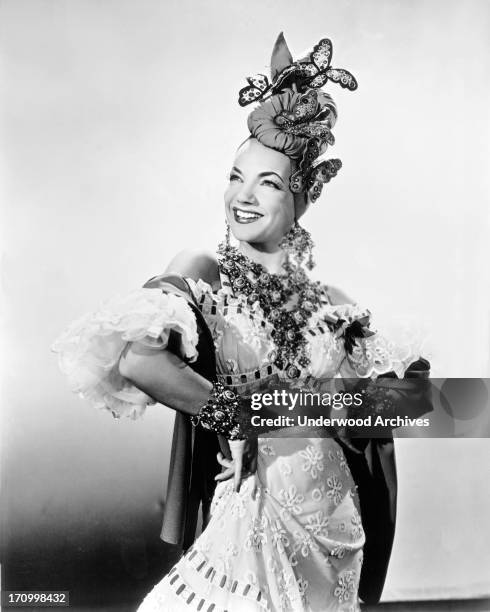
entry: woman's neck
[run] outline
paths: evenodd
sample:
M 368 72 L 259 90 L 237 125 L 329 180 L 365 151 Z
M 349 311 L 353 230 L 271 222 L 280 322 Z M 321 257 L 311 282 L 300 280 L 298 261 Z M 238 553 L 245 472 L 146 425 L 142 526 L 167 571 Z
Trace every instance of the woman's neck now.
M 253 261 L 260 264 L 271 274 L 284 274 L 283 264 L 285 260 L 285 252 L 279 247 L 269 250 L 261 245 L 252 244 L 244 241 L 240 241 L 238 249 L 241 253 Z

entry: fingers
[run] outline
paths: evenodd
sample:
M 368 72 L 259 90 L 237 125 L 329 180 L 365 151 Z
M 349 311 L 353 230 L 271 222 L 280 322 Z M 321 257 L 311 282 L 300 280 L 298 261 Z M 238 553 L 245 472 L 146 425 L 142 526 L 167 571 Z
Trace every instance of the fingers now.
M 218 481 L 223 481 L 228 479 L 234 476 L 234 466 L 232 466 L 219 474 L 215 476 L 215 480 Z
M 224 481 L 234 477 L 235 472 L 234 467 L 232 467 L 228 469 L 215 476 L 214 480 L 219 481 Z M 241 479 L 242 481 L 249 477 L 253 475 L 253 473 L 249 470 L 247 470 L 242 472 Z
M 251 475 L 255 472 L 257 467 L 256 446 L 256 442 L 251 444 L 246 444 L 244 440 L 236 441 L 230 441 L 230 448 L 232 456 L 232 460 L 227 459 L 219 452 L 217 458 L 219 464 L 225 468 L 222 472 L 215 477 L 215 481 L 223 481 L 233 477 L 234 483 L 234 490 L 239 492 L 242 479 Z M 245 472 L 243 474 L 244 466 L 244 457 L 247 464 Z
M 233 465 L 233 461 L 225 458 L 220 451 L 217 456 L 218 463 L 224 467 L 228 468 Z

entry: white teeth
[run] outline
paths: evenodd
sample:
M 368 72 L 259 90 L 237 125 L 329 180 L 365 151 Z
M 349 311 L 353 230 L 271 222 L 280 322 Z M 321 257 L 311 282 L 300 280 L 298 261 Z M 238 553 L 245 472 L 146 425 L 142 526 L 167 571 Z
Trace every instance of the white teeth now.
M 236 209 L 236 213 L 238 218 L 248 219 L 255 218 L 259 218 L 263 215 L 261 215 L 254 213 L 247 212 Z

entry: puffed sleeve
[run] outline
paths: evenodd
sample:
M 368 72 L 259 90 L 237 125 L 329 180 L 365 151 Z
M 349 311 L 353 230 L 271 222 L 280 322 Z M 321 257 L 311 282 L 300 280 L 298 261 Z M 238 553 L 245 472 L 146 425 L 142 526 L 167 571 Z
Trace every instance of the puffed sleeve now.
M 351 407 L 348 414 L 355 417 L 375 414 L 386 417 L 407 416 L 415 418 L 432 411 L 432 388 L 429 380 L 430 363 L 420 355 L 421 340 L 414 334 L 412 339 L 405 337 L 405 341 L 393 341 L 370 328 L 370 312 L 349 304 L 334 307 L 329 316 L 329 324 L 335 332 L 338 341 L 343 345 L 344 357 L 340 365 L 339 375 L 346 380 L 348 387 L 364 393 L 364 399 L 360 408 Z M 375 428 L 372 432 L 372 436 L 367 436 L 368 430 L 364 427 L 363 438 L 380 436 L 383 430 Z M 389 425 L 384 433 L 390 434 L 395 425 Z
M 126 295 L 115 297 L 101 304 L 98 309 L 74 321 L 52 345 L 52 350 L 57 353 L 59 366 L 68 379 L 71 389 L 97 407 L 109 410 L 116 418 L 126 416 L 134 419 L 142 415 L 147 405 L 154 404 L 154 400 L 133 385 L 119 373 L 119 360 L 123 350 L 128 342 L 136 341 L 152 349 L 161 350 L 166 349 L 170 336 L 174 347 L 174 338 L 182 358 L 190 362 L 196 361 L 197 355 L 198 333 L 195 315 L 187 300 L 171 288 L 150 281 L 147 285 Z
M 340 375 L 344 378 L 373 378 L 393 372 L 398 378 L 402 378 L 409 367 L 420 358 L 420 340 L 406 338 L 401 342 L 390 339 L 381 333 L 371 329 L 371 312 L 355 304 L 345 304 L 331 307 L 328 317 L 329 324 L 334 331 L 339 342 L 343 343 L 344 357 L 340 367 Z

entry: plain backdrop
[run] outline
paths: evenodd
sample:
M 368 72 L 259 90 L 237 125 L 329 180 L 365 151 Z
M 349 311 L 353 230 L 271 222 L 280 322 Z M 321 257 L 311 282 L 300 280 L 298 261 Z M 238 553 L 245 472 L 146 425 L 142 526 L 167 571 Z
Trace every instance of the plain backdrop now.
M 175 252 L 187 247 L 214 249 L 224 233 L 223 193 L 235 148 L 246 136 L 247 109 L 239 108 L 236 95 L 250 73 L 266 72 L 272 46 L 281 29 L 296 57 L 326 35 L 333 40 L 333 66 L 351 69 L 360 83 L 356 93 L 328 85 L 340 111 L 331 155 L 343 159 L 343 168 L 302 221 L 316 242 L 314 276 L 340 288 L 376 313 L 379 328 L 395 319 L 410 320 L 425 333 L 434 374 L 441 377 L 489 377 L 490 350 L 488 262 L 489 56 L 490 3 L 484 0 L 209 0 L 202 2 L 187 0 L 3 0 L 0 6 L 2 60 L 0 174 L 3 229 L 2 282 L 4 297 L 2 423 L 3 531 L 11 550 L 27 550 L 38 537 L 47 547 L 90 540 L 96 532 L 124 540 L 147 516 L 157 525 L 165 492 L 172 414 L 163 406 L 151 407 L 140 422 L 117 422 L 71 395 L 48 347 L 66 325 L 108 297 L 137 287 L 164 268 Z M 398 440 L 400 496 L 398 530 L 384 599 L 412 599 L 489 595 L 488 440 Z

